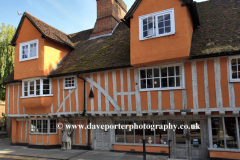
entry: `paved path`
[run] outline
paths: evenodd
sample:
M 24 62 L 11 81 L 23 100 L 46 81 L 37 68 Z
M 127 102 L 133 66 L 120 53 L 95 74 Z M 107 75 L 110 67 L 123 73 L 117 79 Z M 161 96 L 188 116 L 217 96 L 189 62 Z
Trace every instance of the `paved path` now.
M 103 151 L 98 151 L 94 150 L 90 151 L 82 150 L 77 150 L 63 151 L 59 149 L 48 149 L 50 150 L 42 149 L 35 149 L 19 146 L 11 146 L 9 143 L 9 139 L 4 139 L 6 140 L 0 140 L 0 159 L 12 160 L 13 159 L 20 160 L 24 159 L 23 156 L 27 160 L 37 159 L 46 160 L 52 159 L 57 160 L 100 160 L 98 159 L 105 160 L 142 160 L 143 156 L 139 154 L 132 154 L 115 152 Z M 167 160 L 167 156 L 165 156 L 147 155 L 147 160 Z M 16 156 L 18 157 L 13 157 Z

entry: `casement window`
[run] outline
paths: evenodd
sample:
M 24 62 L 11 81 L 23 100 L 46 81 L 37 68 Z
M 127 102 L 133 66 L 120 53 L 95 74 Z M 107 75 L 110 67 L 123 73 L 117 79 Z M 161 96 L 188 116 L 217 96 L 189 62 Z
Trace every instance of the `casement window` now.
M 75 88 L 75 77 L 66 77 L 64 80 L 64 81 L 65 86 L 64 84 L 66 90 L 67 89 Z
M 28 42 L 20 43 L 19 54 L 19 60 L 20 62 L 23 61 L 34 59 L 38 58 L 38 39 L 34 40 Z
M 230 67 L 229 65 L 230 71 L 230 81 L 233 82 L 240 82 L 240 58 L 239 56 L 237 57 L 231 57 L 230 56 L 229 61 Z
M 22 84 L 23 88 L 23 97 L 28 97 L 45 96 L 52 95 L 51 87 L 52 89 L 51 83 L 51 79 L 30 79 L 28 80 L 23 80 Z
M 212 142 L 212 146 L 214 149 L 218 148 L 223 149 L 240 149 L 239 146 L 240 145 L 239 142 L 240 134 L 239 136 L 240 124 L 240 117 L 211 117 Z
M 124 125 L 124 127 L 118 127 L 115 130 L 115 143 L 122 143 L 139 144 L 143 143 L 143 139 L 147 140 L 146 141 L 146 144 L 157 144 L 161 145 L 161 144 L 165 145 L 168 144 L 168 131 L 166 130 L 164 131 L 161 127 L 160 125 L 164 125 L 168 123 L 167 122 L 166 120 L 153 120 L 155 121 L 149 120 L 143 120 L 145 121 L 138 120 L 134 121 L 128 120 L 125 121 L 123 120 L 119 121 L 115 121 L 115 125 L 118 126 Z M 146 125 L 155 125 L 157 128 L 154 130 L 148 129 L 144 129 L 143 125 L 145 124 Z M 129 126 L 134 125 L 138 127 L 131 127 Z M 129 128 L 134 128 L 130 130 L 129 129 Z M 125 128 L 125 125 L 126 126 L 128 127 Z
M 160 37 L 175 34 L 175 23 L 174 12 L 174 8 L 173 8 L 171 9 L 170 9 L 154 13 L 142 16 L 139 17 L 139 28 L 140 34 L 139 32 L 140 40 L 143 40 L 151 38 Z
M 180 89 L 184 87 L 184 69 L 183 64 L 176 64 L 178 65 L 173 65 L 158 67 L 149 68 L 145 68 L 139 69 L 140 81 L 140 91 L 153 90 L 159 90 L 176 89 Z
M 32 119 L 31 122 L 30 129 L 30 133 L 37 134 L 56 134 L 57 132 L 57 127 L 56 129 L 57 121 L 53 119 Z

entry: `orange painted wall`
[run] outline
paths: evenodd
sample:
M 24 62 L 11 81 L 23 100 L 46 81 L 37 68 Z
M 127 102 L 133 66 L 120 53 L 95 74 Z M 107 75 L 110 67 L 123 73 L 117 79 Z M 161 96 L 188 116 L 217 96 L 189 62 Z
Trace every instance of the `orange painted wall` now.
M 238 152 L 228 152 L 214 151 L 209 151 L 210 153 L 210 157 L 215 158 L 222 158 L 235 159 L 239 159 L 240 155 L 240 153 Z
M 141 146 L 137 146 L 121 145 L 114 145 L 114 150 L 117 151 L 131 151 L 135 150 L 137 152 L 141 152 L 143 151 L 143 147 Z M 159 153 L 169 153 L 168 148 L 169 147 L 158 147 L 146 146 L 146 152 Z
M 44 40 L 41 36 L 40 32 L 35 28 L 27 18 L 25 18 L 20 31 L 17 39 L 15 48 L 14 73 L 14 79 L 16 80 L 20 80 L 28 78 L 35 77 L 44 76 Z M 19 62 L 19 43 L 28 42 L 26 41 L 36 40 L 34 39 L 38 39 L 38 59 L 35 59 L 27 61 Z
M 22 103 L 22 104 L 25 108 L 25 110 L 26 114 L 30 114 L 45 113 L 51 113 L 51 108 L 50 108 L 53 102 L 53 97 L 51 96 L 47 97 L 41 97 L 27 98 L 23 98 L 21 99 Z
M 47 76 L 48 74 L 62 59 L 70 50 L 70 49 L 62 45 L 47 38 L 42 38 L 40 33 L 32 24 L 27 18 L 25 18 L 22 25 L 19 35 L 16 41 L 15 52 L 15 59 L 14 78 L 15 80 L 19 80 L 36 77 Z M 25 61 L 19 62 L 19 49 L 20 43 L 26 42 L 37 39 L 38 39 L 38 58 L 36 59 Z
M 130 34 L 131 38 L 130 42 L 131 50 L 131 65 L 137 67 L 156 64 L 160 63 L 165 62 L 180 60 L 187 59 L 190 53 L 191 42 L 193 29 L 192 24 L 191 17 L 187 8 L 181 6 L 182 1 L 150 0 L 142 1 L 134 13 L 131 22 Z M 163 37 L 159 37 L 147 40 L 139 41 L 139 18 L 137 17 L 144 15 L 164 10 L 174 8 L 175 16 L 175 29 L 176 33 L 173 35 Z
M 12 143 L 23 143 L 29 143 L 29 121 L 27 121 L 27 132 L 25 132 L 26 126 L 26 121 L 17 121 L 13 119 L 12 122 Z M 38 134 L 31 134 L 30 144 L 35 145 L 58 145 L 59 143 L 59 130 L 57 130 L 57 134 L 46 135 Z M 86 141 L 87 139 L 86 130 L 84 129 L 80 132 L 83 134 L 79 135 L 79 129 L 76 129 L 75 132 L 75 143 L 76 145 L 80 145 L 79 143 L 79 138 L 81 138 L 82 143 L 81 145 L 87 145 Z M 77 125 L 82 124 L 85 128 L 86 122 L 88 120 L 81 120 L 81 124 L 79 120 L 75 120 L 75 124 Z M 60 142 L 61 144 L 62 135 L 61 131 L 60 134 Z M 22 129 L 22 137 L 21 136 L 21 125 L 23 126 Z M 49 136 L 49 141 L 47 144 L 47 139 Z M 25 134 L 27 138 L 25 140 Z M 37 136 L 37 140 L 36 142 L 36 138 Z M 22 140 L 22 142 L 21 142 L 21 138 Z M 72 139 L 73 141 L 73 136 Z M 64 123 L 63 121 L 62 123 Z
M 44 41 L 44 75 L 48 75 L 51 70 L 57 65 L 70 50 L 69 48 L 62 45 L 48 38 L 45 38 Z
M 12 132 L 11 141 L 13 143 L 17 143 L 18 141 L 18 137 L 17 139 L 18 133 L 17 135 L 18 131 L 18 125 L 16 120 L 14 119 L 12 119 L 12 129 L 11 127 Z

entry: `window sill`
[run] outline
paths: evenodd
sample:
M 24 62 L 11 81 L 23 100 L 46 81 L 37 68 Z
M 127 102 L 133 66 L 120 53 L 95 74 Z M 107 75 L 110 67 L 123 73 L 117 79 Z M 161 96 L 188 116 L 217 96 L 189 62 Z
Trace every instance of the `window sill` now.
M 57 135 L 59 133 L 31 133 L 31 132 L 28 134 L 33 135 Z
M 178 87 L 180 88 L 174 87 L 176 88 L 161 88 L 147 89 L 142 89 L 138 90 L 141 92 L 146 91 L 156 91 L 169 90 L 186 90 L 186 88 L 184 87 Z
M 146 38 L 142 38 L 138 41 L 142 41 L 150 39 L 158 38 L 167 36 L 174 35 L 176 33 L 174 32 L 166 34 L 165 34 L 158 36 L 153 36 Z
M 232 83 L 236 82 L 240 82 L 240 79 L 231 79 L 230 82 Z
M 215 151 L 228 152 L 240 152 L 240 150 L 238 149 L 232 149 L 218 148 L 208 148 L 209 151 Z
M 76 87 L 65 87 L 64 90 L 76 89 Z
M 45 95 L 31 96 L 21 97 L 19 97 L 23 99 L 26 98 L 30 98 L 43 97 L 52 97 L 53 95 L 54 94 L 48 94 L 50 95 Z
M 21 62 L 22 62 L 30 60 L 38 59 L 38 57 L 35 57 L 31 58 L 25 59 L 18 61 Z
M 125 146 L 123 145 L 128 146 L 143 146 L 143 144 L 141 143 L 112 143 L 115 145 L 122 145 Z M 150 146 L 161 147 L 168 147 L 168 144 L 147 144 L 146 142 L 146 146 Z

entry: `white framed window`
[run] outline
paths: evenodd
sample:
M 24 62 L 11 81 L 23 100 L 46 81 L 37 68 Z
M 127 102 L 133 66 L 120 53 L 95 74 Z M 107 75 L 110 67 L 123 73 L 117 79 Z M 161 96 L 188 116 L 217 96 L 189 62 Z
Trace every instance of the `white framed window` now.
M 57 126 L 57 120 L 55 119 L 31 119 L 30 122 L 31 126 L 30 124 L 30 133 L 35 134 L 57 134 L 57 129 L 56 124 Z
M 30 41 L 27 42 L 21 43 L 20 42 L 19 55 L 19 60 L 20 62 L 23 61 L 34 59 L 38 58 L 38 39 Z
M 233 82 L 240 82 L 240 56 L 236 56 L 232 57 L 229 57 L 229 65 L 230 73 L 229 71 L 230 75 L 229 75 L 230 77 L 230 81 Z
M 31 97 L 44 96 L 48 96 L 52 95 L 52 86 L 51 79 L 41 78 L 37 78 L 33 79 L 23 80 L 22 83 L 23 90 L 22 97 Z
M 140 68 L 139 71 L 139 77 L 140 75 L 139 81 L 140 91 L 157 90 L 162 90 L 177 89 L 181 89 L 185 87 L 184 78 L 184 67 L 182 63 L 178 64 L 170 65 L 157 67 L 145 68 Z
M 209 125 L 210 133 L 211 131 L 209 139 L 210 141 L 210 150 L 237 150 L 239 153 L 240 149 L 240 139 L 239 141 L 240 135 L 239 136 L 240 126 L 240 117 L 231 115 L 227 116 L 219 116 L 209 117 L 209 121 L 212 123 Z
M 75 88 L 75 81 L 76 81 L 74 76 L 70 77 L 65 77 L 64 80 L 64 89 L 68 89 Z
M 172 8 L 170 9 L 145 15 L 139 17 L 139 38 L 140 40 L 144 40 L 152 38 L 165 36 L 175 34 L 175 23 L 174 12 L 174 8 Z

